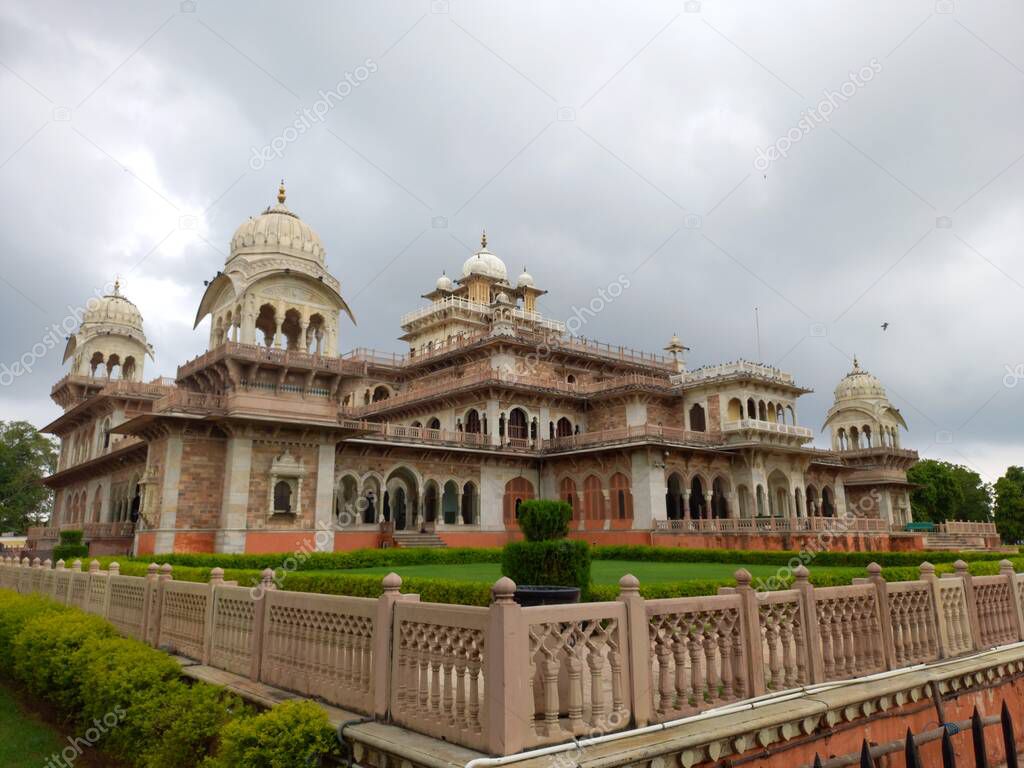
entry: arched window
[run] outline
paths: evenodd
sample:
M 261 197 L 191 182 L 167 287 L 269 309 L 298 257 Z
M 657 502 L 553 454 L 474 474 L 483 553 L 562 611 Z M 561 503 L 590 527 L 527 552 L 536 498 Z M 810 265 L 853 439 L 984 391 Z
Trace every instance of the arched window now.
M 441 503 L 442 518 L 446 524 L 455 524 L 459 515 L 459 487 L 455 481 L 450 480 L 444 484 Z
M 633 519 L 633 501 L 629 478 L 622 473 L 615 473 L 610 479 L 610 488 L 612 496 L 614 508 L 614 516 L 618 519 Z
M 821 496 L 821 515 L 827 517 L 835 517 L 835 512 L 834 499 L 832 489 L 826 486 L 822 489 Z
M 727 419 L 730 421 L 740 421 L 743 417 L 743 403 L 737 398 L 732 398 L 729 402 L 727 408 Z
M 712 483 L 711 517 L 718 519 L 725 519 L 729 517 L 728 501 L 725 490 L 725 483 L 721 477 L 716 477 Z
M 572 424 L 569 419 L 565 417 L 558 418 L 556 425 L 556 437 L 565 437 L 573 435 L 573 429 Z
M 482 430 L 480 416 L 476 409 L 471 409 L 466 413 L 464 431 L 471 434 L 480 434 Z
M 767 421 L 767 409 L 766 404 L 762 399 L 758 404 L 758 419 L 762 421 Z
M 695 475 L 691 482 L 691 491 L 689 503 L 690 511 L 690 517 L 693 519 L 702 519 L 708 517 L 707 510 L 706 500 L 704 496 L 704 488 L 702 479 Z
M 579 501 L 578 503 L 577 492 L 575 482 L 572 478 L 567 477 L 560 480 L 559 491 L 559 496 L 561 500 L 567 502 L 572 508 L 572 516 L 574 520 L 578 513 Z
M 516 477 L 506 483 L 503 502 L 503 515 L 506 525 L 513 524 L 518 518 L 519 507 L 523 501 L 534 499 L 534 489 L 532 483 L 524 477 Z
M 427 423 L 427 428 L 433 430 L 441 430 L 441 424 L 439 418 L 435 417 L 430 419 Z
M 666 513 L 667 519 L 673 520 L 678 519 L 682 519 L 684 515 L 684 497 L 683 493 L 684 483 L 682 477 L 677 473 L 672 473 L 669 477 L 667 485 L 666 502 Z
M 600 478 L 595 475 L 590 475 L 584 480 L 583 505 L 583 515 L 585 519 L 596 520 L 606 518 L 603 492 Z
M 757 419 L 757 410 L 755 402 L 752 398 L 748 398 L 747 403 L 747 418 L 752 419 Z
M 290 513 L 292 508 L 291 501 L 292 490 L 290 485 L 287 481 L 281 480 L 276 483 L 274 487 L 274 504 L 273 509 L 275 513 Z
M 519 408 L 513 408 L 509 415 L 508 430 L 508 438 L 515 439 L 524 440 L 528 438 L 528 426 L 526 412 Z
M 276 310 L 272 304 L 264 304 L 260 308 L 255 324 L 256 329 L 260 331 L 263 335 L 264 346 L 269 347 L 273 346 L 277 330 Z
M 690 426 L 691 431 L 700 432 L 706 431 L 706 422 L 704 409 L 701 405 L 696 404 L 689 410 Z
M 373 391 L 372 398 L 372 402 L 379 402 L 388 399 L 390 396 L 390 392 L 386 386 L 382 385 L 378 385 Z

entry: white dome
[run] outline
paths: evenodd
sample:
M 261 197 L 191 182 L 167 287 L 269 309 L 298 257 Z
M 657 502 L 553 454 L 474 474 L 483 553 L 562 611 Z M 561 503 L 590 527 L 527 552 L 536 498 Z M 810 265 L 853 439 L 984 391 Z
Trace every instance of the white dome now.
M 502 260 L 494 254 L 487 250 L 487 242 L 486 231 L 481 236 L 481 248 L 464 262 L 462 273 L 463 279 L 472 275 L 482 275 L 497 280 L 507 280 L 507 271 L 506 266 Z
M 285 206 L 285 192 L 283 183 L 279 190 L 277 204 L 269 207 L 259 216 L 253 217 L 239 226 L 231 240 L 229 260 L 245 249 L 252 248 L 260 251 L 279 250 L 283 253 L 298 255 L 316 260 L 323 266 L 326 256 L 326 252 L 316 232 Z
M 141 314 L 136 305 L 121 294 L 119 288 L 119 282 L 115 282 L 113 292 L 98 299 L 90 300 L 87 304 L 87 308 L 83 316 L 82 325 L 95 324 L 119 325 L 142 332 L 143 328 L 143 320 Z
M 526 287 L 534 287 L 534 278 L 524 269 L 517 279 L 517 287 L 521 288 Z
M 853 370 L 842 379 L 835 389 L 835 400 L 840 400 L 862 398 L 886 398 L 886 391 L 878 378 L 868 372 L 861 369 L 855 356 Z
M 503 290 L 497 294 L 495 298 L 495 302 L 501 304 L 510 304 L 511 300 L 509 296 Z
M 438 279 L 436 283 L 436 290 L 443 291 L 452 291 L 454 287 L 452 280 L 445 275 L 447 274 L 443 274 Z

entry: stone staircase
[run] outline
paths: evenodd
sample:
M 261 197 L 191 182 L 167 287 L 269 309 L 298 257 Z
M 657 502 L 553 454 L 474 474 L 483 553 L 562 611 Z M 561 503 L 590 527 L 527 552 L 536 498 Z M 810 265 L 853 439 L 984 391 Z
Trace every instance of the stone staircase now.
M 983 551 L 989 551 L 990 548 L 985 546 L 983 536 L 974 534 L 935 532 L 928 532 L 924 538 L 925 549 L 934 550 Z
M 404 531 L 394 531 L 394 538 L 396 547 L 405 548 L 444 548 L 448 545 L 434 532 Z

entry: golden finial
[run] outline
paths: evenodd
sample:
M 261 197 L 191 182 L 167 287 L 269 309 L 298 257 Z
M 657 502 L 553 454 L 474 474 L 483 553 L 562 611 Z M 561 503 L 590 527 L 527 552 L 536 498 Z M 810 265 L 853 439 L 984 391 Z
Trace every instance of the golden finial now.
M 281 179 L 277 197 L 279 203 L 284 204 L 286 198 L 285 183 L 283 179 Z
M 115 280 L 113 291 L 113 295 L 118 296 L 120 295 L 119 290 L 120 286 L 119 275 Z
M 487 238 L 486 231 L 485 228 L 482 232 L 481 241 L 481 247 L 486 250 L 487 244 Z

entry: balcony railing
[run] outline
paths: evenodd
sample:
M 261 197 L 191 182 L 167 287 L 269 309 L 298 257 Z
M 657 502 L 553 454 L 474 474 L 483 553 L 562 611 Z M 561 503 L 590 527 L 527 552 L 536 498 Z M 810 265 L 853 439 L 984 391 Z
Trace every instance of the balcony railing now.
M 863 533 L 888 533 L 892 528 L 886 520 L 851 516 L 849 517 L 798 517 L 794 518 L 778 517 L 695 519 L 686 518 L 655 521 L 655 529 L 699 533 L 798 533 L 802 532 Z
M 226 342 L 178 367 L 178 379 L 188 376 L 218 360 L 228 357 L 257 362 L 265 362 L 286 367 L 321 370 L 327 372 L 354 375 L 365 375 L 365 367 L 345 358 L 308 353 L 301 350 L 293 350 L 234 342 Z
M 997 536 L 998 532 L 995 524 L 990 522 L 952 521 L 947 521 L 938 525 L 939 532 L 953 534 L 973 534 Z
M 741 360 L 734 362 L 707 366 L 683 373 L 679 378 L 685 383 L 694 383 L 743 374 L 751 375 L 791 385 L 795 383 L 794 377 L 778 368 L 764 364 Z
M 736 421 L 731 421 L 724 424 L 724 432 L 753 431 L 812 439 L 813 431 L 809 428 L 803 426 L 751 419 L 743 419 Z

